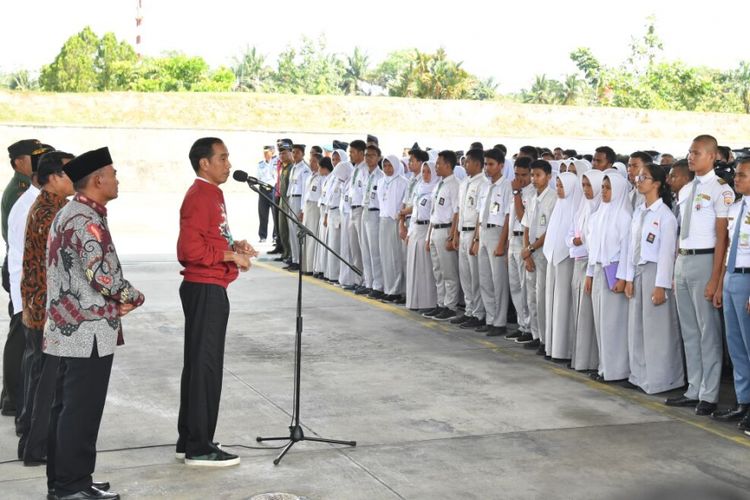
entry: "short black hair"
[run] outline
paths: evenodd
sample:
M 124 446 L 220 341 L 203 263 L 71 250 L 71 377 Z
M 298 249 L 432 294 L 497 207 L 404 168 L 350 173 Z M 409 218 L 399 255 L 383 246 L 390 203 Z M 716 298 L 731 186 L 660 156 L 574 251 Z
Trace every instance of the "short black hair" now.
M 370 144 L 365 147 L 366 150 L 372 150 L 374 151 L 380 156 L 383 154 L 378 146 L 374 144 Z
M 484 152 L 482 149 L 472 148 L 465 153 L 465 157 L 467 161 L 470 160 L 477 162 L 482 166 L 484 162 Z
M 500 144 L 496 144 L 492 147 L 495 149 L 500 149 L 507 157 L 507 148 L 504 144 L 498 143 Z
M 331 159 L 328 157 L 322 157 L 320 160 L 319 165 L 319 169 L 322 168 L 328 170 L 330 173 L 333 169 L 333 165 Z
M 44 173 L 38 175 L 38 183 L 42 186 L 47 184 L 51 175 L 63 172 L 63 160 L 70 160 L 76 157 L 72 154 L 61 151 L 51 151 L 42 155 L 37 166 L 42 168 L 42 170 L 37 170 Z
M 530 169 L 531 164 L 533 160 L 532 159 L 528 157 L 523 156 L 518 158 L 515 161 L 514 166 L 517 167 L 524 169 Z
M 429 155 L 427 152 L 420 149 L 415 149 L 417 150 L 410 150 L 409 153 L 410 156 L 414 156 L 417 160 L 423 163 L 429 160 Z
M 528 146 L 522 146 L 519 150 L 519 152 L 529 156 L 533 159 L 537 159 L 539 155 L 539 153 L 536 147 L 526 145 Z
M 630 158 L 635 158 L 639 159 L 646 165 L 653 162 L 653 157 L 649 154 L 647 152 L 641 151 L 636 151 L 636 152 L 631 153 Z
M 296 149 L 301 151 L 303 154 L 305 151 L 306 146 L 302 144 L 295 144 L 292 146 L 292 150 Z
M 367 144 L 362 140 L 357 139 L 357 140 L 352 141 L 349 145 L 350 149 L 355 149 L 359 151 L 363 152 L 367 149 Z
M 707 134 L 703 134 L 698 136 L 692 141 L 695 142 L 701 142 L 706 143 L 712 146 L 713 146 L 714 150 L 718 152 L 718 142 L 715 137 L 712 136 Z
M 718 150 L 719 156 L 721 161 L 726 162 L 728 162 L 731 154 L 731 148 L 727 146 L 718 146 Z
M 196 173 L 199 171 L 199 160 L 206 158 L 210 158 L 213 154 L 213 148 L 214 144 L 224 144 L 221 139 L 214 137 L 204 137 L 195 141 L 190 149 L 189 156 L 190 161 L 193 168 Z
M 323 151 L 321 147 L 317 145 L 315 145 L 310 147 L 311 152 L 316 153 L 322 155 Z
M 602 146 L 595 149 L 595 153 L 600 153 L 605 155 L 607 160 L 610 164 L 614 164 L 617 160 L 616 155 L 614 151 L 611 147 L 607 146 Z
M 497 148 L 493 148 L 483 152 L 484 159 L 489 158 L 494 160 L 500 164 L 503 164 L 505 160 L 505 156 L 501 150 Z
M 687 159 L 680 159 L 671 165 L 671 169 L 679 169 L 691 182 L 695 176 L 695 172 L 689 169 L 689 165 Z
M 472 149 L 484 150 L 483 144 L 481 142 L 477 141 L 473 142 L 472 142 L 469 149 L 471 150 Z
M 578 153 L 577 152 L 575 149 L 567 149 L 563 150 L 563 155 L 569 157 L 567 158 L 576 157 Z
M 538 169 L 543 170 L 547 175 L 551 174 L 552 170 L 551 164 L 545 160 L 538 159 L 533 161 L 530 165 L 530 169 Z
M 443 160 L 448 162 L 453 169 L 456 165 L 458 160 L 456 155 L 454 151 L 448 150 L 444 150 L 440 152 L 439 152 L 438 156 L 442 158 L 443 158 Z

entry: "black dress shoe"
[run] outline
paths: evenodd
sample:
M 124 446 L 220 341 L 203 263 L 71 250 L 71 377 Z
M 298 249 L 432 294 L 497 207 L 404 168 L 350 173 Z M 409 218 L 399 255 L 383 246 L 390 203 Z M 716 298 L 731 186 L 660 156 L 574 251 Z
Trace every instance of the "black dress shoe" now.
M 377 290 L 372 290 L 368 295 L 369 298 L 378 299 L 382 298 L 384 295 L 383 291 Z
M 395 304 L 401 305 L 405 304 L 406 300 L 404 296 L 402 295 L 398 295 L 395 297 L 397 297 L 394 301 Z
M 475 327 L 475 331 L 481 333 L 485 333 L 489 332 L 491 327 L 489 325 L 483 324 L 476 328 Z
M 528 333 L 524 333 L 515 339 L 515 342 L 521 344 L 525 344 L 533 342 L 533 338 L 532 334 L 527 332 Z
M 533 340 L 527 342 L 523 342 L 524 345 L 523 346 L 525 349 L 534 350 L 538 348 L 541 344 L 540 340 L 538 339 L 531 339 Z M 522 343 L 522 342 L 519 342 L 520 337 L 519 339 L 516 339 L 516 342 Z
M 691 406 L 695 407 L 699 402 L 698 400 L 692 399 L 685 396 L 679 396 L 681 397 L 669 398 L 665 400 L 665 405 L 670 406 L 683 407 L 687 407 Z
M 464 315 L 463 316 L 457 317 L 450 320 L 449 323 L 455 325 L 462 325 L 465 323 L 469 322 L 474 317 Z
M 742 420 L 748 413 L 749 408 L 750 410 L 750 405 L 746 404 L 738 404 L 736 407 L 728 409 L 722 410 L 717 410 L 711 414 L 713 419 L 720 421 L 729 422 Z
M 275 254 L 279 254 L 283 253 L 283 249 L 282 249 L 279 247 L 275 247 L 270 251 L 266 253 L 270 255 Z
M 711 415 L 717 408 L 717 404 L 703 401 L 700 401 L 695 408 L 696 415 L 703 416 Z
M 272 260 L 275 262 L 283 262 L 285 259 L 282 257 L 277 257 Z
M 750 412 L 749 412 L 738 422 L 737 427 L 742 431 L 746 431 L 750 430 Z
M 311 276 L 314 274 L 311 272 L 303 272 L 303 275 L 307 276 Z
M 546 348 L 545 344 L 541 343 L 538 346 L 536 354 L 539 355 L 546 355 Z
M 105 491 L 99 489 L 92 486 L 86 489 L 69 495 L 59 496 L 56 498 L 59 500 L 86 500 L 90 499 L 105 500 L 119 500 L 120 498 L 119 494 L 113 492 Z
M 636 385 L 631 383 L 628 379 L 621 384 L 622 387 L 629 389 L 639 389 L 639 386 Z
M 430 318 L 442 312 L 442 308 L 438 307 L 429 310 L 422 313 L 422 316 Z
M 366 295 L 373 291 L 372 290 L 372 289 L 364 286 L 360 286 L 360 287 L 356 289 L 354 293 L 357 295 Z
M 97 482 L 95 481 L 91 483 L 93 487 L 101 491 L 109 491 L 110 487 L 110 482 Z M 48 488 L 47 500 L 57 500 L 57 496 L 56 496 L 54 488 Z
M 525 333 L 518 330 L 516 330 L 507 334 L 504 338 L 508 340 L 513 340 L 522 336 Z
M 473 329 L 480 326 L 484 325 L 485 323 L 484 319 L 480 319 L 475 317 L 470 317 L 466 322 L 460 325 L 461 330 L 462 329 Z
M 507 329 L 505 326 L 499 327 L 501 326 L 491 326 L 490 329 L 486 334 L 487 337 L 494 337 L 503 336 L 507 333 Z

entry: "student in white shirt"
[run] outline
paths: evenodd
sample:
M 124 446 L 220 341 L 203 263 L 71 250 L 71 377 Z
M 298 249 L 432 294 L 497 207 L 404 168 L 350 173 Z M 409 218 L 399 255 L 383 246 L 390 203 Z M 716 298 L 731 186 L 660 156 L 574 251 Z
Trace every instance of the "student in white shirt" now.
M 427 239 L 433 265 L 433 273 L 435 278 L 437 290 L 437 305 L 435 309 L 423 313 L 424 316 L 439 320 L 446 320 L 455 317 L 460 291 L 458 271 L 458 261 L 456 249 L 453 245 L 452 236 L 456 230 L 458 222 L 458 208 L 459 182 L 453 174 L 457 159 L 453 151 L 445 150 L 438 154 L 436 165 L 437 173 L 441 178 L 435 187 L 433 192 L 429 234 Z
M 586 237 L 591 216 L 599 207 L 601 203 L 601 188 L 604 175 L 600 170 L 588 170 L 580 176 L 582 189 L 585 198 L 576 213 L 573 224 L 567 238 L 567 243 L 570 250 L 570 256 L 575 260 L 572 284 L 575 299 L 573 311 L 573 318 L 575 334 L 572 351 L 571 368 L 580 371 L 598 371 L 599 363 L 599 353 L 593 315 L 593 306 L 590 294 L 584 292 L 589 254 L 588 247 L 589 243 Z
M 543 251 L 548 263 L 546 283 L 546 304 L 545 351 L 547 357 L 557 360 L 570 360 L 572 355 L 572 346 L 575 333 L 573 318 L 574 302 L 572 286 L 574 262 L 570 257 L 570 251 L 565 240 L 573 223 L 576 211 L 581 202 L 582 193 L 577 175 L 569 172 L 563 172 L 557 178 L 556 193 L 558 198 L 551 216 L 543 247 Z
M 592 379 L 599 381 L 620 381 L 629 378 L 628 337 L 627 333 L 628 301 L 624 294 L 631 220 L 631 214 L 627 205 L 628 183 L 626 177 L 614 172 L 604 176 L 602 183 L 602 204 L 591 218 L 586 236 L 589 242 L 589 257 L 585 289 L 592 297 L 594 320 L 599 348 L 600 367 L 598 372 L 591 375 Z
M 737 406 L 727 409 L 715 411 L 712 416 L 715 420 L 726 421 L 739 421 L 738 427 L 747 433 L 750 429 L 750 159 L 745 158 L 738 161 L 734 182 L 735 191 L 743 195 L 742 199 L 734 204 L 729 211 L 729 246 L 724 275 L 722 300 L 726 331 L 727 345 L 734 369 L 734 384 Z
M 424 162 L 420 176 L 421 180 L 415 189 L 410 203 L 412 207 L 412 217 L 409 226 L 407 238 L 406 307 L 412 310 L 430 310 L 435 308 L 437 304 L 437 293 L 435 279 L 432 270 L 432 264 L 429 251 L 426 247 L 432 201 L 432 193 L 439 180 L 434 162 Z
M 628 337 L 629 341 L 630 373 L 629 382 L 650 395 L 684 386 L 684 370 L 681 345 L 674 298 L 672 291 L 672 283 L 677 244 L 677 222 L 671 210 L 671 193 L 666 181 L 666 174 L 663 167 L 649 163 L 639 169 L 634 178 L 638 192 L 644 197 L 644 203 L 638 205 L 632 219 L 627 268 L 625 294 L 629 299 Z
M 383 297 L 383 281 L 382 266 L 379 249 L 379 227 L 380 221 L 379 210 L 379 201 L 377 196 L 378 182 L 384 175 L 378 164 L 381 157 L 381 150 L 376 146 L 372 144 L 366 147 L 365 160 L 368 170 L 363 202 L 362 219 L 362 226 L 363 232 L 360 239 L 363 259 L 364 288 L 357 289 L 356 294 L 365 294 L 372 299 L 379 299 Z
M 332 163 L 330 157 L 324 157 L 319 160 L 319 174 L 321 178 L 320 197 L 318 202 L 320 215 L 319 220 L 318 236 L 322 242 L 327 242 L 327 236 L 328 230 L 327 225 L 329 192 L 334 177 L 330 175 L 333 169 Z M 327 264 L 328 251 L 323 246 L 318 244 L 315 248 L 315 257 L 313 271 L 313 276 L 317 278 L 323 278 L 326 270 Z
M 379 235 L 379 250 L 383 271 L 383 301 L 389 302 L 404 303 L 403 295 L 405 291 L 404 274 L 404 254 L 398 226 L 399 214 L 408 182 L 403 175 L 404 169 L 400 160 L 395 154 L 384 157 L 383 164 L 383 171 L 384 175 L 378 182 L 377 194 L 380 208 Z
M 311 174 L 307 179 L 302 199 L 302 210 L 300 214 L 301 219 L 306 228 L 317 237 L 320 223 L 320 210 L 319 203 L 323 178 L 319 173 L 319 163 L 321 155 L 314 153 L 310 157 L 310 166 Z M 309 237 L 305 238 L 304 256 L 301 260 L 302 269 L 304 274 L 309 275 L 313 274 L 315 255 L 318 245 L 316 241 Z
M 477 255 L 481 297 L 486 313 L 486 329 L 477 328 L 477 331 L 486 331 L 486 336 L 498 336 L 507 334 L 507 313 L 510 297 L 507 256 L 509 220 L 512 198 L 510 181 L 502 176 L 504 165 L 504 155 L 500 149 L 491 149 L 484 152 L 485 170 L 490 179 L 488 183 L 482 183 L 479 198 L 479 208 L 472 252 Z M 473 151 L 469 151 L 466 155 L 471 156 Z
M 706 134 L 695 138 L 691 145 L 688 156 L 689 169 L 695 172 L 695 179 L 683 187 L 679 195 L 680 215 L 681 219 L 678 255 L 675 266 L 675 290 L 680 326 L 686 359 L 688 387 L 683 396 L 666 399 L 665 404 L 672 406 L 694 406 L 697 415 L 709 415 L 717 408 L 723 354 L 720 317 L 715 301 L 721 277 L 724 256 L 727 246 L 728 211 L 735 198 L 734 192 L 726 182 L 715 174 L 713 167 L 719 154 L 716 139 Z
M 332 173 L 333 178 L 328 195 L 328 207 L 327 226 L 328 230 L 327 239 L 328 246 L 336 253 L 340 253 L 341 247 L 341 235 L 342 227 L 341 204 L 343 201 L 343 193 L 344 187 L 352 172 L 353 168 L 351 164 L 348 160 L 348 155 L 341 150 L 336 150 L 332 156 L 334 157 L 338 156 L 339 160 L 334 159 L 335 166 Z M 340 262 L 338 257 L 329 252 L 327 258 L 326 274 L 325 275 L 329 282 L 336 284 L 338 282 L 340 271 Z
M 288 189 L 286 194 L 289 201 L 289 209 L 298 217 L 302 210 L 302 197 L 304 193 L 307 178 L 311 175 L 311 171 L 304 159 L 305 145 L 301 144 L 294 144 L 292 150 L 293 158 L 295 162 L 290 172 Z M 291 250 L 291 265 L 284 269 L 294 271 L 299 269 L 300 261 L 300 253 L 298 238 L 298 229 L 296 224 L 290 224 L 289 231 L 289 243 Z
M 480 272 L 477 254 L 470 251 L 475 240 L 475 234 L 478 233 L 477 222 L 479 215 L 479 199 L 481 194 L 490 183 L 484 170 L 485 164 L 484 151 L 480 149 L 472 149 L 466 152 L 465 168 L 469 176 L 459 184 L 459 218 L 456 232 L 453 241 L 453 246 L 458 248 L 459 274 L 459 279 L 465 302 L 465 315 L 450 320 L 451 324 L 459 325 L 463 328 L 482 328 L 476 331 L 489 332 L 492 325 L 485 325 L 485 307 L 480 289 Z

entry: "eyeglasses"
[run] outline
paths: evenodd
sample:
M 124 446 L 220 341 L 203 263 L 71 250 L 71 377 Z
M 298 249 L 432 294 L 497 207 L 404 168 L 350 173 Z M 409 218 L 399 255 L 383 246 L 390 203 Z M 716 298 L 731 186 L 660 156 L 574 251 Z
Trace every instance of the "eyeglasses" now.
M 644 175 L 639 175 L 635 177 L 636 182 L 640 183 L 645 181 L 648 180 L 653 180 L 653 177 L 651 177 Z

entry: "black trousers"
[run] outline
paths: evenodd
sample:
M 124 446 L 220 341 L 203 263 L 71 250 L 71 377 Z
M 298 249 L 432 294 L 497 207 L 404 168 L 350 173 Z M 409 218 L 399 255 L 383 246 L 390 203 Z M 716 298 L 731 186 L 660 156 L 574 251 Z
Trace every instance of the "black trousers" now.
M 272 214 L 274 226 L 273 233 L 273 237 L 275 246 L 283 249 L 284 247 L 283 243 L 279 237 L 279 213 L 277 207 L 272 207 Z M 281 201 L 279 196 L 274 196 L 274 200 L 277 204 Z
M 22 322 L 22 312 L 11 316 L 8 334 L 4 348 L 3 355 L 3 393 L 2 408 L 6 410 L 16 410 L 16 419 L 17 419 L 23 404 L 23 387 L 21 373 L 21 366 L 26 342 L 24 328 Z
M 18 454 L 19 459 L 23 459 L 25 446 L 31 425 L 32 415 L 34 407 L 35 396 L 42 372 L 43 364 L 43 356 L 42 347 L 43 333 L 41 330 L 31 329 L 24 326 L 26 344 L 23 355 L 22 368 L 23 402 L 23 406 L 17 409 L 19 413 L 17 429 L 22 434 L 19 441 Z M 42 455 L 26 459 L 46 457 L 46 449 L 44 449 Z
M 259 239 L 266 239 L 268 236 L 268 231 L 269 213 L 273 207 L 269 200 L 262 194 L 264 194 L 270 198 L 273 196 L 273 191 L 270 189 L 267 190 L 262 187 L 258 187 L 261 193 L 258 198 L 259 231 L 258 232 Z M 272 220 L 273 228 L 273 234 L 275 234 L 275 221 Z
M 177 449 L 184 449 L 187 457 L 204 455 L 213 452 L 213 439 L 217 423 L 222 386 L 224 353 L 226 330 L 230 308 L 226 289 L 219 285 L 185 282 L 180 286 L 180 294 L 185 320 L 184 362 L 181 383 Z
M 51 412 L 56 390 L 57 376 L 60 358 L 42 353 L 41 364 L 41 371 L 34 397 L 33 407 L 28 432 L 20 439 L 25 440 L 22 450 L 20 448 L 23 443 L 19 442 L 19 448 L 22 454 L 21 458 L 25 461 L 34 461 L 44 457 L 53 456 L 48 453 L 48 441 Z
M 91 358 L 80 358 L 60 357 L 56 380 L 55 396 L 50 416 L 47 469 L 48 487 L 53 487 L 58 496 L 68 495 L 88 488 L 91 484 L 96 461 L 96 444 L 107 392 L 113 359 L 113 354 L 99 358 L 95 343 Z

